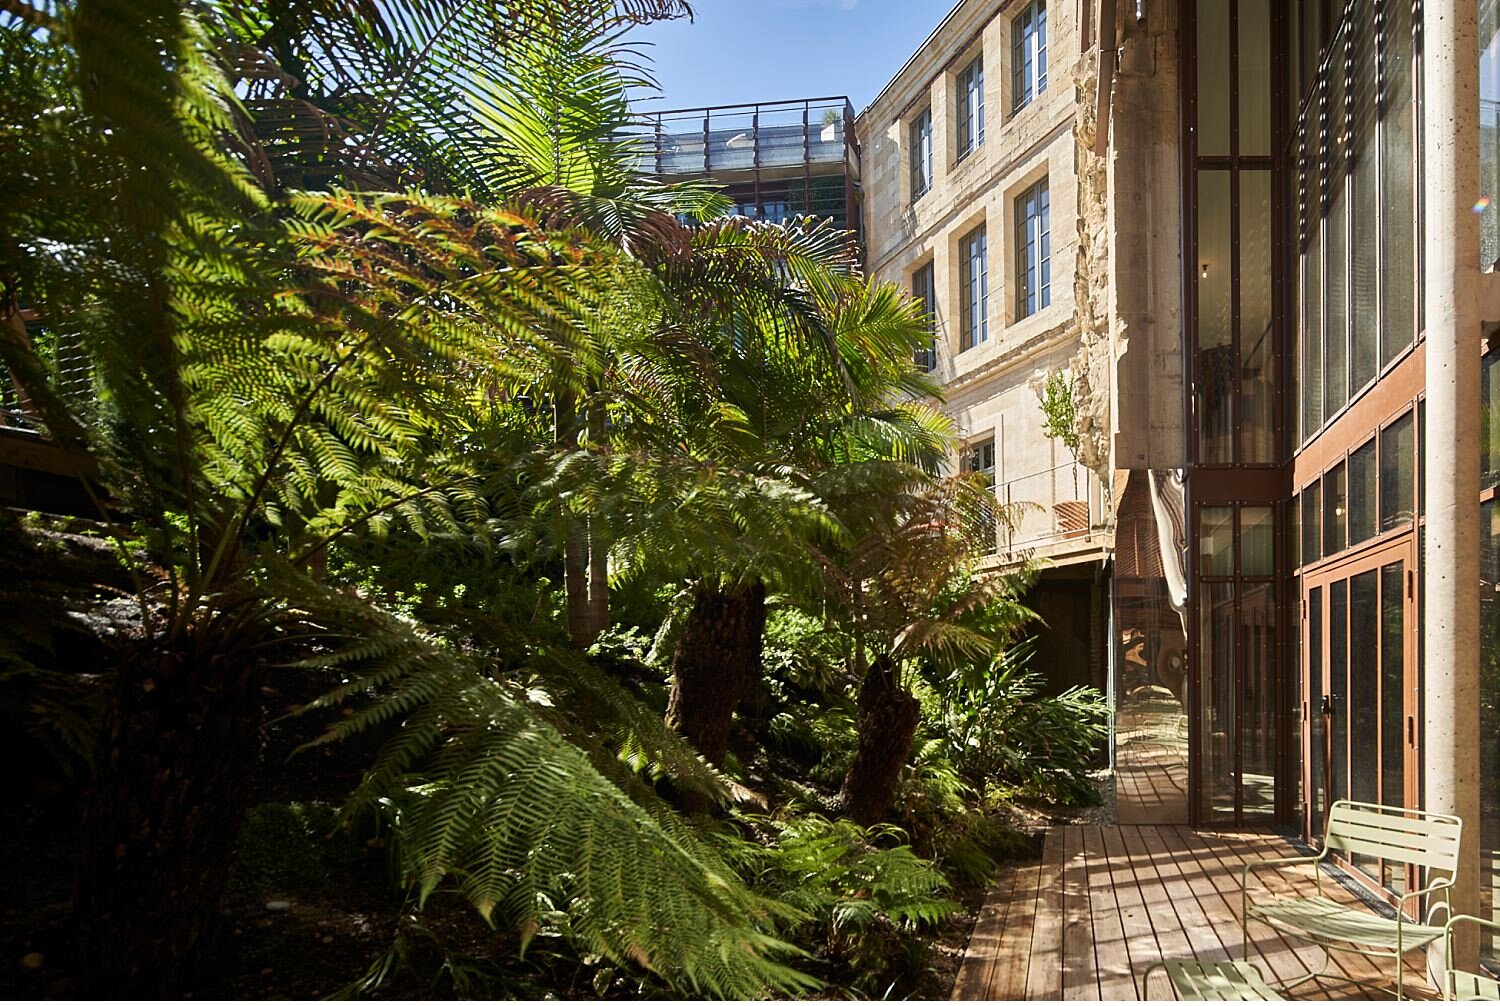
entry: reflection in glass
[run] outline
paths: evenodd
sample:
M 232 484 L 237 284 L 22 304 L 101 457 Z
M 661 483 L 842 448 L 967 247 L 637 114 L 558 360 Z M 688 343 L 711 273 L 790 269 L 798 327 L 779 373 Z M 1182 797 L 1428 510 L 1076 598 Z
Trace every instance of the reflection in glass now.
M 1495 893 L 1500 889 L 1500 591 L 1500 507 L 1492 500 L 1481 507 L 1481 599 L 1480 748 L 1478 754 L 1481 800 L 1479 835 L 1481 870 L 1481 914 L 1493 918 L 1500 909 Z
M 1351 453 L 1348 463 L 1348 540 L 1351 547 L 1375 535 L 1377 522 L 1376 517 L 1377 495 L 1376 442 L 1372 439 Z
M 1482 396 L 1481 429 L 1481 488 L 1489 488 L 1500 483 L 1500 350 L 1491 350 L 1483 359 L 1481 366 L 1481 392 Z
M 1274 816 L 1276 748 L 1275 718 L 1277 689 L 1276 660 L 1276 610 L 1273 584 L 1243 584 L 1240 607 L 1238 651 L 1240 658 L 1237 693 L 1242 699 L 1241 803 L 1246 818 L 1269 818 Z
M 1327 473 L 1323 479 L 1324 493 L 1324 516 L 1323 525 L 1324 555 L 1331 555 L 1343 550 L 1346 546 L 1345 525 L 1347 505 L 1345 465 L 1341 462 Z
M 1254 464 L 1275 461 L 1275 356 L 1274 311 L 1271 278 L 1271 222 L 1274 216 L 1271 201 L 1271 172 L 1244 170 L 1240 172 L 1239 255 L 1240 297 L 1239 305 L 1241 361 L 1242 442 L 1240 462 Z M 1240 38 L 1242 48 L 1245 40 L 1242 27 Z
M 1237 138 L 1239 153 L 1243 155 L 1270 155 L 1271 151 L 1270 12 L 1270 0 L 1238 0 L 1235 23 L 1239 77 Z M 1205 5 L 1199 4 L 1200 12 Z
M 1232 506 L 1205 506 L 1200 508 L 1200 538 L 1201 576 L 1232 576 L 1234 572 L 1234 511 Z
M 1240 512 L 1241 532 L 1240 540 L 1241 552 L 1240 559 L 1242 576 L 1270 576 L 1274 574 L 1274 509 L 1269 506 L 1257 506 L 1243 505 Z
M 1380 639 L 1381 697 L 1381 802 L 1394 806 L 1407 806 L 1405 792 L 1403 731 L 1405 718 L 1404 699 L 1405 633 L 1405 572 L 1403 562 L 1385 565 L 1380 571 L 1381 607 Z
M 1302 534 L 1302 565 L 1309 565 L 1321 559 L 1321 526 L 1322 522 L 1321 499 L 1321 482 L 1314 482 L 1305 488 L 1301 494 Z
M 1196 4 L 1198 152 L 1199 156 L 1217 156 L 1230 154 L 1229 132 L 1230 124 L 1230 24 L 1228 0 L 1204 0 Z
M 1309 711 L 1311 802 L 1311 829 L 1315 834 L 1322 831 L 1322 818 L 1325 799 L 1326 766 L 1325 759 L 1325 718 L 1322 709 L 1325 692 L 1323 676 L 1323 587 L 1313 587 L 1308 592 L 1308 632 L 1307 671 L 1311 704 Z
M 1412 520 L 1414 504 L 1415 433 L 1412 412 L 1407 413 L 1386 427 L 1380 434 L 1380 489 L 1381 531 L 1388 530 Z
M 1203 771 L 1203 816 L 1210 820 L 1232 819 L 1235 812 L 1235 791 L 1233 738 L 1236 712 L 1234 679 L 1235 627 L 1234 585 L 1230 583 L 1202 583 L 1200 589 L 1200 631 L 1199 686 L 1202 703 L 1201 715 Z
M 1329 602 L 1329 679 L 1328 693 L 1332 711 L 1330 737 L 1331 754 L 1329 764 L 1330 782 L 1329 803 L 1345 798 L 1347 794 L 1347 752 L 1348 694 L 1347 671 L 1348 612 L 1347 581 L 1337 581 L 1330 585 L 1328 598 Z
M 1480 52 L 1480 84 L 1479 107 L 1480 141 L 1480 194 L 1489 199 L 1490 204 L 1480 217 L 1481 239 L 1481 268 L 1489 271 L 1500 257 L 1500 12 L 1494 4 L 1481 3 L 1479 32 Z
M 1317 129 L 1304 127 L 1299 158 L 1301 181 L 1299 187 L 1301 231 L 1301 322 L 1300 327 L 1302 371 L 1300 385 L 1303 440 L 1309 438 L 1321 427 L 1323 419 L 1322 330 L 1321 204 Z M 1311 108 L 1317 112 L 1316 100 Z
M 1198 230 L 1199 245 L 1198 292 L 1199 371 L 1198 375 L 1200 427 L 1199 461 L 1206 464 L 1233 462 L 1233 411 L 1235 362 L 1233 344 L 1230 172 L 1208 170 L 1199 172 Z
M 1380 764 L 1378 756 L 1379 722 L 1378 712 L 1379 654 L 1379 635 L 1373 630 L 1379 620 L 1377 572 L 1370 570 L 1350 578 L 1350 616 L 1351 620 L 1349 676 L 1349 729 L 1352 742 L 1350 758 L 1350 797 L 1355 800 L 1374 803 L 1379 802 L 1378 780 Z

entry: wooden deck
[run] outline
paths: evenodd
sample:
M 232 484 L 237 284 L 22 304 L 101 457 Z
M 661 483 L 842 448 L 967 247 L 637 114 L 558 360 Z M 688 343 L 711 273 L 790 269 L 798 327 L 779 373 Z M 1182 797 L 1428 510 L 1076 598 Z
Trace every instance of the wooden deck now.
M 1148 990 L 1141 987 L 1141 976 L 1156 961 L 1188 957 L 1222 960 L 1244 958 L 1240 924 L 1239 868 L 1246 860 L 1299 854 L 1283 839 L 1269 832 L 1222 833 L 1196 832 L 1185 826 L 1123 826 L 1113 827 L 1067 826 L 1049 830 L 1041 860 L 1007 866 L 980 912 L 954 991 L 953 999 L 1048 1000 L 1171 999 L 1166 981 L 1157 971 Z M 1253 923 L 1249 956 L 1273 984 L 1321 968 L 1324 952 Z M 1394 963 L 1335 953 L 1331 965 L 1347 976 L 1386 983 L 1394 978 Z M 1350 982 L 1320 979 L 1294 988 L 1297 998 L 1364 999 L 1369 995 Z M 1266 874 L 1273 894 L 1313 889 L 1313 877 L 1304 866 L 1295 876 Z M 1413 998 L 1437 998 L 1421 973 L 1420 954 L 1408 958 L 1407 992 Z M 1324 895 L 1353 905 L 1359 898 L 1325 875 Z

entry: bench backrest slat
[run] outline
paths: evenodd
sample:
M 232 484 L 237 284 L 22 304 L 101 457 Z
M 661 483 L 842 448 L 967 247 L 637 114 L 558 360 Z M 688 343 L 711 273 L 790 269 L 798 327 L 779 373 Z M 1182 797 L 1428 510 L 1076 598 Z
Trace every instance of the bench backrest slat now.
M 1375 805 L 1337 801 L 1330 810 L 1325 846 L 1353 855 L 1365 855 L 1391 862 L 1416 865 L 1452 874 L 1457 868 L 1461 828 L 1459 820 L 1451 816 L 1396 808 L 1380 808 Z

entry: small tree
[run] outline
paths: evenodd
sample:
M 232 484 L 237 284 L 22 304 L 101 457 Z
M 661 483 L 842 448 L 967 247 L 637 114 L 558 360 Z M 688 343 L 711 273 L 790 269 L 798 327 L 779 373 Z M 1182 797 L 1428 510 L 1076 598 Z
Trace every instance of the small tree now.
M 1074 461 L 1073 475 L 1074 497 L 1078 496 L 1077 466 L 1081 461 L 1081 438 L 1078 430 L 1075 397 L 1077 378 L 1065 371 L 1049 372 L 1038 389 L 1041 410 L 1044 416 L 1043 433 L 1050 438 L 1060 440 L 1068 450 Z

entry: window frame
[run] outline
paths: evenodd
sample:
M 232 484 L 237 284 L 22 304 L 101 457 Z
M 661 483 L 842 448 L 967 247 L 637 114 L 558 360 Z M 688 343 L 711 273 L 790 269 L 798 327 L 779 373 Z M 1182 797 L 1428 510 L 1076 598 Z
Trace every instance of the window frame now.
M 956 117 L 955 121 L 956 159 L 960 161 L 972 154 L 983 145 L 985 138 L 985 114 L 983 53 L 981 53 L 968 63 L 956 76 L 955 87 Z
M 1050 197 L 1049 180 L 1045 175 L 1014 198 L 1016 270 L 1016 322 L 1028 318 L 1050 307 Z
M 932 190 L 935 182 L 933 140 L 934 136 L 931 106 L 928 105 L 908 121 L 909 168 L 911 187 L 911 201 L 914 202 Z
M 988 249 L 986 224 L 981 222 L 959 239 L 960 281 L 960 352 L 969 350 L 988 341 Z
M 1012 19 L 1012 115 L 1017 114 L 1045 92 L 1047 87 L 1047 0 L 1031 0 Z

